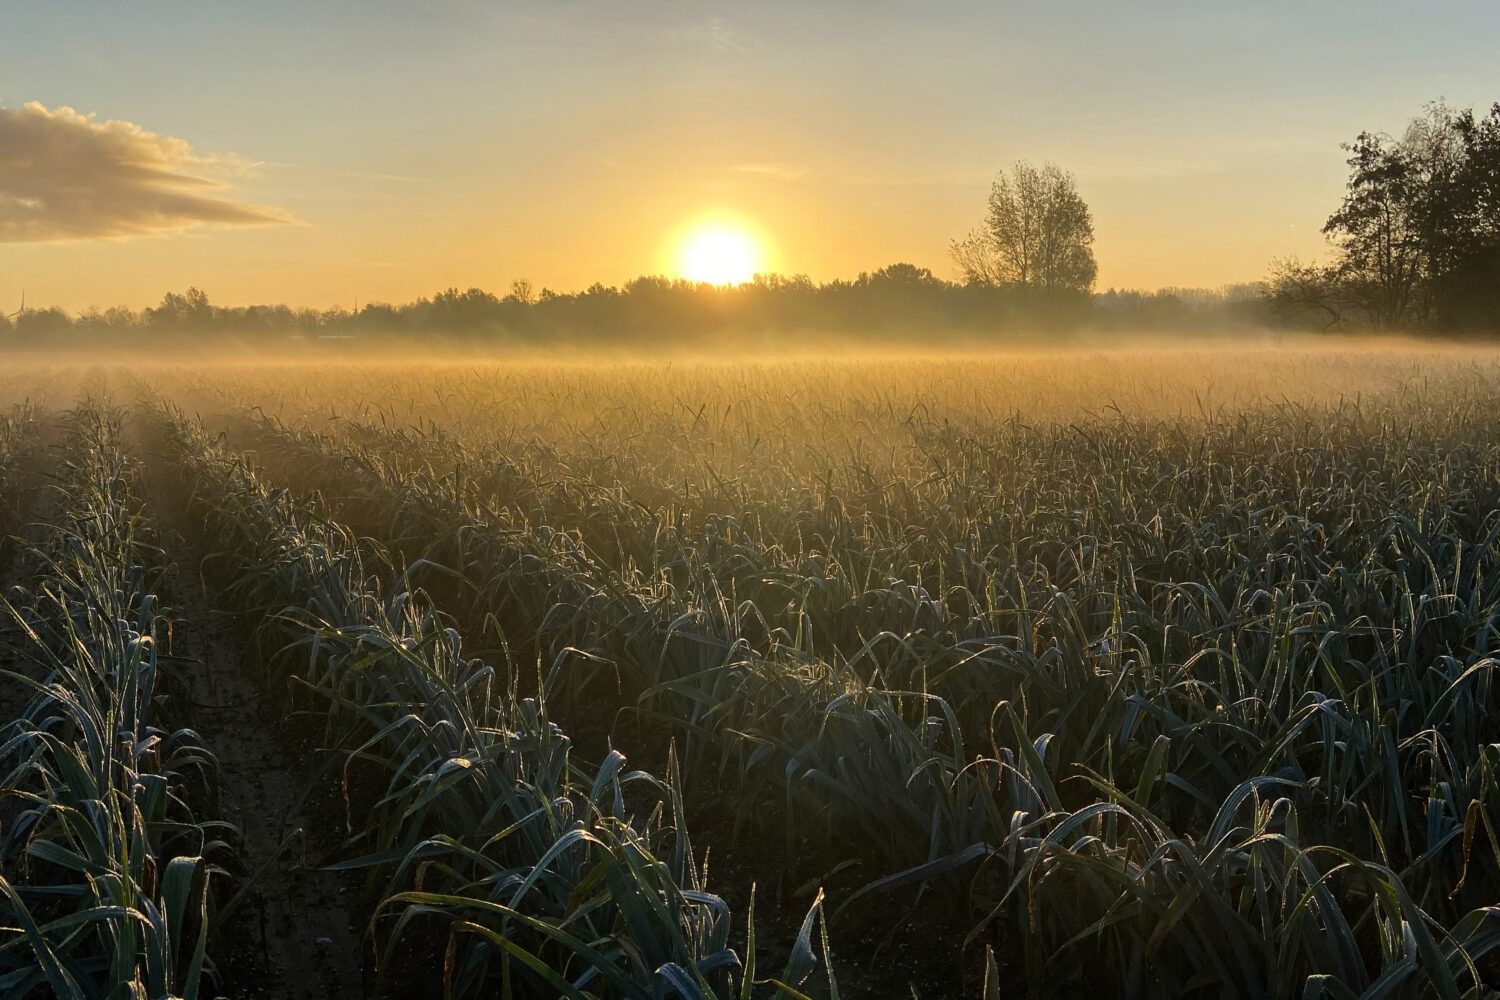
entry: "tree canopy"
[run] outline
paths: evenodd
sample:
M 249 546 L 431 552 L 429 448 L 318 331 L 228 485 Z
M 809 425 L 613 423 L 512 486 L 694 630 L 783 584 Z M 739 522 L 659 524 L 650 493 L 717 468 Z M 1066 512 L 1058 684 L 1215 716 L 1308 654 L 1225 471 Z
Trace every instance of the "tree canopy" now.
M 951 245 L 952 255 L 967 283 L 985 285 L 1015 285 L 1055 292 L 1088 292 L 1098 274 L 1092 247 L 1094 237 L 1091 211 L 1078 193 L 1072 176 L 1051 162 L 1038 167 L 1021 160 L 994 181 L 983 226 Z
M 1364 131 L 1345 147 L 1350 172 L 1344 199 L 1322 229 L 1333 247 L 1333 260 L 1321 266 L 1288 260 L 1274 265 L 1269 301 L 1285 317 L 1309 319 L 1326 328 L 1365 326 L 1383 330 L 1500 330 L 1500 103 L 1484 115 L 1436 103 L 1411 122 L 1400 137 Z

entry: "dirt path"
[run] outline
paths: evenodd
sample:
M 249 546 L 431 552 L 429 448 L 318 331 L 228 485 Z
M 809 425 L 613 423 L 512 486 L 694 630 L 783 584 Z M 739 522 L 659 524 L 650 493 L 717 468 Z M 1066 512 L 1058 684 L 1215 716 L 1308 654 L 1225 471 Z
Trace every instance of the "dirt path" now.
M 200 603 L 181 608 L 185 621 L 175 636 L 174 651 L 184 656 L 195 677 L 194 725 L 219 758 L 222 776 L 221 799 L 225 817 L 240 830 L 244 869 L 235 882 L 248 888 L 219 935 L 222 988 L 229 997 L 268 997 L 307 1000 L 318 998 L 363 998 L 371 995 L 364 973 L 358 878 L 318 870 L 341 846 L 340 830 L 307 794 L 317 775 L 311 757 L 292 753 L 293 736 L 242 669 L 237 646 L 229 637 L 236 631 L 225 616 Z
M 176 497 L 163 495 L 172 479 L 154 462 L 149 444 L 136 440 L 133 447 L 149 464 L 139 483 L 148 516 L 157 527 L 168 570 L 163 596 L 175 614 L 171 652 L 190 699 L 189 721 L 218 759 L 221 773 L 220 804 L 224 817 L 240 831 L 240 864 L 219 906 L 232 907 L 209 950 L 218 964 L 220 994 L 232 998 L 273 998 L 277 1000 L 359 1000 L 374 995 L 357 873 L 321 871 L 343 845 L 343 820 L 336 801 L 336 779 L 310 733 L 285 716 L 275 699 L 257 685 L 259 654 L 235 615 L 215 607 L 214 595 L 201 574 L 202 556 L 193 546 Z

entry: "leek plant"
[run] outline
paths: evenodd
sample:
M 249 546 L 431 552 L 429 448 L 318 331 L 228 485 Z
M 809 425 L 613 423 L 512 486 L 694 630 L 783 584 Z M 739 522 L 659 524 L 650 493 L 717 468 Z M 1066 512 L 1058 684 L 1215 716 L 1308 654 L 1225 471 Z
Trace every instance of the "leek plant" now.
M 216 818 L 217 763 L 193 730 L 167 727 L 161 647 L 167 621 L 154 595 L 139 510 L 130 488 L 136 469 L 121 451 L 119 415 L 91 402 L 73 412 L 57 494 L 58 517 L 34 555 L 41 578 L 32 590 L 6 599 L 6 609 L 25 638 L 31 670 L 6 669 L 6 680 L 31 694 L 24 711 L 4 727 L 0 751 L 7 822 L 0 836 L 0 991 L 14 997 L 44 988 L 60 998 L 204 996 L 213 883 L 233 832 Z

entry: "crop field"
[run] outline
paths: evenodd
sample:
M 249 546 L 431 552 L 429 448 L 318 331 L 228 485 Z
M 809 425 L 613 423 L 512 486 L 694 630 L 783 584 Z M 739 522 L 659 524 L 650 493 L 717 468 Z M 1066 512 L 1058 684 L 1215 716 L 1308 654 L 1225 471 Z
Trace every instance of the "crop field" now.
M 1500 394 L 1500 350 L 1371 342 L 898 357 L 616 363 L 307 357 L 270 363 L 19 363 L 0 374 L 0 996 L 74 997 L 839 998 L 1500 997 Z

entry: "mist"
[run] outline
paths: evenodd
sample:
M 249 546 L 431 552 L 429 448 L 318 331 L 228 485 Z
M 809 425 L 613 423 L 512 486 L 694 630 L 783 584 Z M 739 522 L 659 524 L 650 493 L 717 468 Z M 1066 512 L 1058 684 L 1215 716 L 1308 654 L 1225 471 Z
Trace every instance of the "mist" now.
M 351 308 L 299 309 L 279 305 L 221 306 L 197 288 L 165 295 L 159 305 L 138 311 L 121 307 L 72 313 L 33 305 L 0 325 L 0 344 L 9 349 L 136 348 L 173 351 L 273 351 L 301 348 L 403 351 L 407 347 L 468 352 L 601 352 L 615 357 L 640 351 L 669 353 L 834 350 L 981 349 L 1156 336 L 1210 337 L 1286 330 L 1266 308 L 1261 286 L 1099 293 L 949 282 L 910 264 L 896 264 L 855 278 L 816 284 L 806 278 L 763 275 L 734 286 L 646 276 L 617 287 L 596 284 L 580 292 L 558 293 L 517 282 L 504 297 L 479 288 L 451 289 L 401 305 L 369 302 Z

